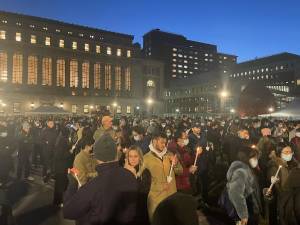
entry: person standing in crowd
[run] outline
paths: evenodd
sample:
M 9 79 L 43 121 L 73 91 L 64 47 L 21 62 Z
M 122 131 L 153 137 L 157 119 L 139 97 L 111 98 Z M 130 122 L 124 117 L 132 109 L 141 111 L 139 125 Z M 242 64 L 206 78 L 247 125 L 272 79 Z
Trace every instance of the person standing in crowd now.
M 292 147 L 295 154 L 294 155 L 295 159 L 299 162 L 300 162 L 300 128 L 297 128 L 295 134 L 295 138 L 294 136 L 291 140 Z
M 76 155 L 73 166 L 75 168 L 79 171 L 78 178 L 82 186 L 83 185 L 85 184 L 92 179 L 97 176 L 96 168 L 97 162 L 93 155 L 93 149 L 94 139 L 90 136 L 86 136 L 85 138 L 81 139 L 81 149 L 80 153 Z
M 30 157 L 33 150 L 33 142 L 32 137 L 30 133 L 30 126 L 28 122 L 23 122 L 21 130 L 17 138 L 18 139 L 17 143 L 18 143 L 17 147 L 18 153 L 17 176 L 18 179 L 21 179 L 24 171 L 24 178 L 30 181 L 33 181 L 34 179 L 30 174 L 31 165 L 30 162 Z
M 78 153 L 80 153 L 81 150 L 84 149 L 85 146 L 82 145 L 84 145 L 84 141 L 86 140 L 93 139 L 94 141 L 93 137 L 93 133 L 90 127 L 89 126 L 85 126 L 87 127 L 82 128 L 81 134 L 79 139 L 77 141 L 75 147 L 74 145 L 75 150 L 74 148 L 74 153 L 75 157 Z
M 259 216 L 261 211 L 260 194 L 259 186 L 255 176 L 251 168 L 256 168 L 258 164 L 258 156 L 256 151 L 250 147 L 245 146 L 241 146 L 237 153 L 237 160 L 232 163 L 227 173 L 227 185 L 226 185 L 229 198 L 234 207 L 238 217 L 237 220 L 239 220 L 241 225 L 259 225 Z
M 49 119 L 48 118 L 47 125 L 42 131 L 41 136 L 41 140 L 43 148 L 43 179 L 45 183 L 47 183 L 51 175 L 53 168 L 53 163 L 54 149 L 56 141 L 58 134 L 54 126 L 55 125 L 53 119 Z
M 55 146 L 54 155 L 54 166 L 55 176 L 54 193 L 53 204 L 60 207 L 63 201 L 63 194 L 67 187 L 68 181 L 67 177 L 68 171 L 68 167 L 69 169 L 72 165 L 72 145 L 70 141 L 69 140 L 69 132 L 68 128 L 64 127 L 61 130 L 56 142 Z
M 203 134 L 201 134 L 201 127 L 200 123 L 196 122 L 194 123 L 193 123 L 191 127 L 191 131 L 188 137 L 189 138 L 189 142 L 188 147 L 190 151 L 194 152 L 196 148 L 196 146 L 200 146 L 205 147 L 206 145 L 205 135 Z
M 133 145 L 139 146 L 144 154 L 147 154 L 145 153 L 149 152 L 149 146 L 151 139 L 149 136 L 145 135 L 145 133 L 144 129 L 140 126 L 134 126 L 132 130 L 133 141 Z
M 153 135 L 151 142 L 149 146 L 150 150 L 144 157 L 144 168 L 148 169 L 151 175 L 151 186 L 150 191 L 148 197 L 148 213 L 151 221 L 154 212 L 159 203 L 169 196 L 176 192 L 177 192 L 175 174 L 178 175 L 182 174 L 183 169 L 176 157 L 172 153 L 168 152 L 166 146 L 167 138 L 164 133 L 159 132 L 154 134 Z M 173 168 L 171 171 L 171 166 Z
M 118 139 L 117 138 L 116 132 L 112 129 L 112 118 L 109 116 L 103 116 L 102 120 L 101 121 L 102 126 L 96 130 L 93 137 L 96 142 L 104 133 L 109 133 L 114 140 Z
M 174 136 L 174 140 L 168 145 L 168 151 L 172 152 L 175 156 L 176 154 L 179 161 L 183 168 L 183 173 L 177 176 L 176 177 L 176 186 L 178 191 L 191 194 L 192 192 L 192 188 L 190 180 L 190 175 L 195 173 L 197 169 L 197 166 L 194 166 L 194 155 L 189 151 L 187 146 L 188 146 L 189 141 L 188 136 L 185 131 L 180 131 L 180 130 L 176 132 Z
M 128 170 L 119 165 L 117 157 L 117 147 L 114 140 L 109 133 L 105 133 L 95 142 L 94 153 L 98 163 L 96 169 L 99 175 L 90 182 L 78 189 L 77 183 L 74 178 L 70 177 L 70 183 L 65 195 L 63 213 L 65 218 L 75 220 L 77 225 L 107 224 L 122 225 L 136 225 L 137 221 L 138 183 L 134 175 Z
M 150 190 L 151 182 L 151 176 L 150 172 L 146 169 L 144 169 L 143 162 L 143 154 L 141 150 L 138 146 L 131 146 L 127 151 L 126 153 L 125 162 L 124 168 L 130 170 L 137 179 L 139 185 L 139 189 L 138 208 L 137 206 L 138 212 L 138 222 L 141 224 L 145 225 L 149 224 L 149 221 L 147 209 L 147 198 Z

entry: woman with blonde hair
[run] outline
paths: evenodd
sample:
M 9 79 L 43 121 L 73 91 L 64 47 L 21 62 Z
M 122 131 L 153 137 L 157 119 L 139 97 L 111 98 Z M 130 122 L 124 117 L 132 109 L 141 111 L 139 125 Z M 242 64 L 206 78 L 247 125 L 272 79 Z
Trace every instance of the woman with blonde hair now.
M 125 156 L 125 163 L 124 168 L 129 170 L 136 178 L 139 184 L 139 195 L 138 206 L 137 208 L 141 211 L 137 214 L 141 217 L 138 219 L 140 223 L 146 225 L 150 224 L 149 221 L 147 209 L 147 202 L 148 194 L 150 190 L 151 182 L 151 176 L 149 170 L 145 169 L 144 170 L 143 161 L 143 154 L 141 149 L 137 146 L 132 146 L 126 151 Z

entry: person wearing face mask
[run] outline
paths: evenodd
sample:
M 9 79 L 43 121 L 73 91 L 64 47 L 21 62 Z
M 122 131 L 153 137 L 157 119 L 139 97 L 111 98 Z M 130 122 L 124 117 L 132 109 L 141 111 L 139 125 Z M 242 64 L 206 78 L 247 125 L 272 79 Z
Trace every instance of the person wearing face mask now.
M 97 162 L 95 158 L 93 156 L 93 149 L 94 139 L 91 137 L 85 137 L 87 138 L 83 139 L 81 144 L 82 148 L 80 153 L 76 155 L 73 165 L 73 167 L 79 170 L 79 174 L 78 177 L 81 184 L 83 185 L 85 184 L 93 178 L 97 176 L 96 168 Z
M 134 126 L 132 130 L 133 141 L 133 145 L 135 145 L 141 148 L 142 151 L 144 155 L 145 154 L 148 152 L 149 152 L 149 146 L 151 139 L 148 135 L 145 135 L 145 132 L 143 128 L 139 126 Z
M 201 134 L 201 127 L 200 123 L 196 122 L 192 124 L 190 133 L 189 134 L 188 139 L 189 137 L 189 142 L 188 146 L 191 151 L 194 152 L 196 148 L 196 146 L 200 146 L 205 147 L 206 143 L 206 141 L 204 135 Z
M 69 140 L 69 134 L 70 132 L 68 128 L 64 127 L 61 130 L 56 142 L 54 150 L 54 166 L 55 178 L 54 193 L 53 204 L 56 206 L 60 207 L 63 201 L 63 194 L 67 187 L 68 182 L 67 173 L 68 175 L 68 170 L 72 165 L 73 153 L 72 148 L 72 144 Z
M 197 169 L 197 166 L 194 166 L 194 158 L 195 156 L 189 151 L 187 146 L 188 146 L 189 141 L 188 136 L 184 130 L 180 130 L 176 132 L 174 136 L 174 140 L 168 144 L 168 151 L 172 152 L 175 156 L 176 154 L 179 161 L 183 168 L 183 173 L 177 176 L 176 177 L 176 186 L 178 191 L 186 193 L 192 193 L 192 186 L 190 180 L 190 175 L 195 173 Z
M 237 160 L 233 162 L 228 170 L 227 175 L 227 181 L 226 190 L 227 190 L 229 199 L 233 206 L 236 212 L 235 218 L 231 218 L 236 222 L 239 222 L 239 224 L 246 225 L 259 225 L 259 215 L 261 211 L 260 192 L 259 186 L 255 176 L 252 170 L 257 167 L 258 163 L 258 156 L 256 151 L 250 147 L 246 146 L 242 146 L 237 152 Z
M 178 163 L 177 157 L 173 154 L 167 151 L 166 145 L 167 143 L 167 136 L 163 133 L 160 132 L 153 134 L 151 142 L 149 146 L 150 150 L 144 157 L 144 168 L 149 170 L 151 177 L 151 186 L 150 191 L 148 197 L 148 210 L 149 218 L 152 222 L 152 218 L 155 211 L 160 202 L 176 192 L 177 192 L 175 175 L 182 174 L 183 169 L 179 162 Z M 172 165 L 173 165 L 173 169 L 171 170 Z
M 295 138 L 294 136 L 291 140 L 292 148 L 295 154 L 294 153 L 295 158 L 299 163 L 300 161 L 300 128 L 297 128 L 295 134 Z

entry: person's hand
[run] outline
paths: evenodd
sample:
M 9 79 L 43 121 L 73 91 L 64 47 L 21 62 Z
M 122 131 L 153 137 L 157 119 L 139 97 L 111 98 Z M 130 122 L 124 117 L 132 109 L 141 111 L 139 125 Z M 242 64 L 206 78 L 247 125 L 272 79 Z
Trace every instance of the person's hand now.
M 173 155 L 175 156 L 171 156 L 171 162 L 174 166 L 175 165 L 178 163 L 177 155 Z
M 128 150 L 129 149 L 125 147 L 125 148 L 122 149 L 122 151 L 125 155 L 126 154 Z
M 193 174 L 197 171 L 198 167 L 193 165 L 190 167 L 189 166 L 189 171 L 192 175 Z
M 74 168 L 69 168 L 68 170 L 68 174 L 73 174 L 71 175 L 77 176 L 79 174 L 79 170 L 77 168 L 73 167 Z
M 244 218 L 243 220 L 242 218 L 240 222 L 242 222 L 239 224 L 243 225 L 247 225 L 248 221 L 248 218 Z
M 200 146 L 196 148 L 196 153 L 199 157 L 203 152 L 202 146 L 201 148 Z
M 280 179 L 274 176 L 271 177 L 271 183 L 273 184 L 277 184 L 275 183 L 279 182 Z

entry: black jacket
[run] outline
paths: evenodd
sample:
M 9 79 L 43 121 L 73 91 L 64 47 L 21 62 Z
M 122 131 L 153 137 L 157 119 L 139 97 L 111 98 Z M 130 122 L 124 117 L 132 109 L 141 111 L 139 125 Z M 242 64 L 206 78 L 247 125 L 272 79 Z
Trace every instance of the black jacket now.
M 54 148 L 58 134 L 55 128 L 50 129 L 50 128 L 47 127 L 43 129 L 41 133 L 41 142 L 44 150 L 47 151 L 54 151 Z
M 55 146 L 54 159 L 54 163 L 55 173 L 67 173 L 68 168 L 72 167 L 72 162 L 73 156 L 70 152 L 70 150 L 72 147 L 72 146 L 69 142 L 67 137 L 65 137 L 60 134 L 57 139 Z
M 91 181 L 83 186 L 77 191 L 77 187 L 71 184 L 69 186 L 65 194 L 63 213 L 66 219 L 76 220 L 78 225 L 132 225 L 137 224 L 136 219 L 137 215 L 138 183 L 133 174 L 129 171 L 119 166 L 118 162 L 112 162 L 99 165 L 96 168 L 99 175 Z

